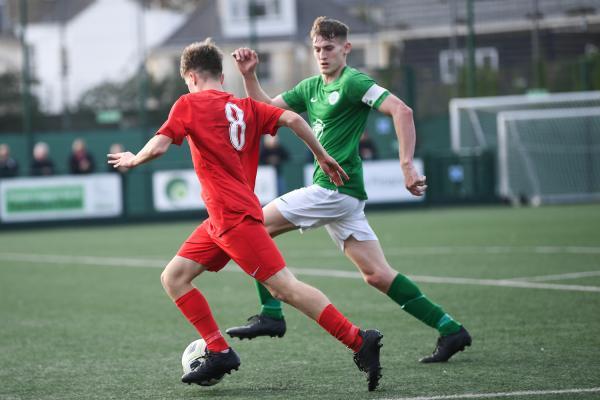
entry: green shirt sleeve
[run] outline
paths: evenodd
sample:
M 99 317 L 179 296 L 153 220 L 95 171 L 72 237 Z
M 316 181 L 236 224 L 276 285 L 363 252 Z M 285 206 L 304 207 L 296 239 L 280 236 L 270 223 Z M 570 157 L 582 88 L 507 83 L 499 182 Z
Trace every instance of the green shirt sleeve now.
M 362 102 L 369 107 L 377 109 L 383 101 L 390 93 L 388 90 L 376 84 L 374 80 L 367 75 L 362 73 L 358 73 L 348 81 L 348 92 L 349 98 L 353 103 L 357 104 Z
M 306 80 L 299 83 L 293 88 L 283 93 L 282 96 L 283 99 L 290 108 L 292 110 L 297 113 L 301 113 L 306 111 L 306 92 L 305 88 L 306 84 Z

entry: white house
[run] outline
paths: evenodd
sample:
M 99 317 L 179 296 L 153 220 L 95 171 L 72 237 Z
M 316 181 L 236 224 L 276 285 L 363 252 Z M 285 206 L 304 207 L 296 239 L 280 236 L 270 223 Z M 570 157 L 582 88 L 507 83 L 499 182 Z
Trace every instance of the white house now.
M 96 0 L 62 24 L 59 19 L 48 22 L 38 22 L 28 25 L 26 39 L 31 49 L 32 74 L 40 83 L 34 87 L 41 100 L 44 111 L 51 113 L 60 113 L 65 103 L 71 105 L 75 104 L 83 92 L 105 81 L 119 82 L 128 79 L 135 73 L 144 55 L 155 45 L 162 42 L 174 32 L 185 20 L 181 13 L 155 8 L 142 10 L 138 2 L 134 0 Z
M 350 25 L 353 47 L 351 65 L 368 69 L 380 67 L 385 57 L 379 57 L 380 52 L 378 42 L 374 41 L 367 25 L 331 0 L 253 0 L 255 17 L 253 24 L 249 14 L 250 0 L 215 0 L 204 3 L 188 16 L 186 22 L 150 54 L 147 65 L 150 73 L 159 80 L 169 74 L 178 73 L 177 67 L 182 49 L 188 44 L 209 37 L 213 38 L 226 55 L 224 59 L 225 89 L 241 96 L 244 92 L 242 81 L 229 54 L 239 46 L 256 46 L 259 52 L 260 62 L 258 71 L 262 86 L 269 93 L 276 94 L 295 85 L 298 81 L 309 75 L 318 73 L 317 66 L 313 59 L 309 38 L 309 31 L 315 18 L 322 15 L 340 19 Z

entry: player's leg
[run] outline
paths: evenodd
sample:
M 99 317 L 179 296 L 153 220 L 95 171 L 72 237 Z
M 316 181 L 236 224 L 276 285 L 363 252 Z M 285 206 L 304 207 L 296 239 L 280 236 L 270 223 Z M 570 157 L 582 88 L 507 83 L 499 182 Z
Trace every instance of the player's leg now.
M 281 301 L 273 297 L 269 291 L 256 279 L 255 283 L 261 307 L 259 314 L 251 316 L 244 325 L 228 328 L 225 332 L 232 337 L 236 337 L 242 339 L 251 339 L 260 336 L 283 337 L 286 331 L 286 326 Z M 298 227 L 286 219 L 279 210 L 276 204 L 277 201 L 286 201 L 284 196 L 269 203 L 263 208 L 264 222 L 265 226 L 271 237 L 293 230 L 298 229 Z
M 331 191 L 312 185 L 285 194 L 266 205 L 263 209 L 265 226 L 272 238 L 283 233 L 298 229 L 302 227 L 306 229 L 316 227 L 324 224 L 318 216 L 314 214 L 312 207 L 322 202 Z M 285 333 L 286 327 L 281 302 L 272 296 L 258 280 L 255 283 L 261 305 L 261 309 L 259 314 L 251 316 L 244 325 L 233 327 L 226 330 L 228 335 L 242 339 L 250 339 L 260 336 L 282 337 Z
M 219 379 L 226 373 L 239 368 L 240 360 L 234 350 L 230 348 L 227 342 L 221 333 L 206 299 L 200 291 L 192 285 L 192 281 L 206 270 L 216 271 L 223 267 L 229 259 L 210 239 L 201 225 L 188 239 L 182 246 L 177 254 L 167 265 L 161 275 L 161 282 L 168 295 L 186 318 L 194 327 L 207 344 L 207 355 L 204 362 L 182 377 L 183 383 L 196 383 L 201 385 L 214 379 Z
M 376 388 L 381 377 L 381 369 L 379 357 L 382 335 L 376 330 L 370 330 L 362 331 L 339 312 L 327 297 L 319 290 L 297 279 L 289 269 L 285 268 L 264 282 L 265 286 L 269 289 L 276 298 L 296 308 L 315 321 L 324 329 L 354 352 L 354 360 L 360 370 L 367 374 L 368 390 L 372 391 Z
M 208 350 L 219 352 L 227 350 L 229 346 L 219 330 L 206 299 L 200 291 L 192 285 L 192 280 L 202 273 L 206 268 L 192 260 L 179 256 L 175 256 L 167 265 L 161 275 L 161 282 L 165 290 L 174 302 L 181 312 L 194 327 L 206 342 Z
M 327 297 L 319 290 L 298 280 L 285 266 L 285 262 L 274 242 L 265 228 L 260 222 L 249 219 L 245 221 L 215 240 L 219 245 L 244 271 L 262 282 L 275 297 L 293 306 L 317 322 L 332 335 L 355 352 L 355 360 L 360 369 L 367 373 L 369 390 L 375 390 L 382 372 L 379 361 L 379 350 L 382 336 L 377 330 L 362 331 L 354 325 L 335 308 Z
M 471 337 L 463 326 L 456 321 L 437 304 L 431 301 L 412 280 L 392 269 L 385 257 L 382 249 L 378 240 L 358 240 L 352 235 L 343 241 L 344 251 L 348 258 L 358 267 L 366 283 L 376 288 L 388 296 L 399 305 L 405 311 L 432 328 L 438 330 L 440 337 L 434 353 L 430 356 L 422 358 L 420 362 L 445 362 L 457 352 L 462 350 L 471 344 Z M 335 237 L 333 230 L 340 226 L 328 227 L 328 231 Z M 364 228 L 358 228 L 359 236 Z
M 378 240 L 359 241 L 352 236 L 344 241 L 344 253 L 359 269 L 365 282 L 386 294 L 407 312 L 429 326 L 438 329 L 443 336 L 459 331 L 460 325 L 449 318 L 448 323 L 441 326 L 437 323 L 444 320 L 445 313 L 440 306 L 430 301 L 420 290 L 412 280 L 392 269 L 385 258 Z

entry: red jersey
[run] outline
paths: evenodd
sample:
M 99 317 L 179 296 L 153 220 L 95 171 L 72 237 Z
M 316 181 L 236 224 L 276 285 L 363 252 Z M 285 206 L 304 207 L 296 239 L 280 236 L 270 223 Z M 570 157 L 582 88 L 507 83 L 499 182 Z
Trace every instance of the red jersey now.
M 167 120 L 157 132 L 173 139 L 173 143 L 179 145 L 187 137 L 195 170 L 202 187 L 202 198 L 206 205 L 210 222 L 210 233 L 219 236 L 248 217 L 263 222 L 263 214 L 261 205 L 254 192 L 258 164 L 261 135 L 266 134 L 274 135 L 277 130 L 277 123 L 284 110 L 249 98 L 239 99 L 228 93 L 215 90 L 206 90 L 181 96 L 173 106 Z

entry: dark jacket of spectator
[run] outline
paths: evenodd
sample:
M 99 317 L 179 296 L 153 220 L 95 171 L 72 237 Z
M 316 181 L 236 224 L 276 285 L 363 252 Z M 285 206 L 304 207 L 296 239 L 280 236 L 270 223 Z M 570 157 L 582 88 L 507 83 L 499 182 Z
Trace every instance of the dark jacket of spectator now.
M 289 158 L 289 154 L 285 148 L 279 144 L 279 142 L 275 136 L 265 136 L 260 154 L 259 163 L 262 165 L 270 165 L 274 167 L 279 175 L 282 164 L 286 162 Z
M 53 175 L 55 171 L 53 161 L 49 157 L 49 149 L 47 144 L 43 142 L 39 142 L 34 146 L 33 153 L 33 159 L 31 165 L 31 176 L 48 176 Z
M 359 154 L 362 160 L 375 160 L 378 158 L 378 154 L 377 149 L 373 141 L 365 131 L 361 137 L 359 143 Z
M 87 151 L 85 143 L 82 139 L 77 139 L 73 142 L 72 149 L 72 153 L 69 160 L 69 165 L 70 173 L 75 174 L 86 174 L 94 172 L 95 168 L 94 160 L 91 154 Z
M 0 178 L 5 177 L 13 177 L 17 175 L 19 167 L 18 163 L 15 159 L 10 156 L 10 149 L 8 145 L 4 144 L 0 144 Z

